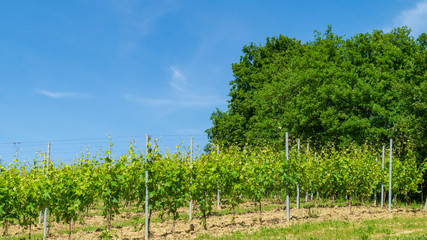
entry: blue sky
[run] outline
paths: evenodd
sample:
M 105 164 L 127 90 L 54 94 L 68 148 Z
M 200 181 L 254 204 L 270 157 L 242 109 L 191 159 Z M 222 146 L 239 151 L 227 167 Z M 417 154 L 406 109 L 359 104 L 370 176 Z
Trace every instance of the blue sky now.
M 171 147 L 183 141 L 188 146 L 190 136 L 194 136 L 195 145 L 204 146 L 207 142 L 205 130 L 211 126 L 210 115 L 216 108 L 226 110 L 230 82 L 233 78 L 231 64 L 239 61 L 242 47 L 251 42 L 264 45 L 266 38 L 281 34 L 304 41 L 312 40 L 314 30 L 324 31 L 329 23 L 335 33 L 350 37 L 359 32 L 370 32 L 374 29 L 389 31 L 396 26 L 408 25 L 415 36 L 422 32 L 427 32 L 427 0 L 347 1 L 252 1 L 248 0 L 208 1 L 163 0 L 153 1 L 121 0 L 29 1 L 0 1 L 0 156 L 5 161 L 9 161 L 18 150 L 21 159 L 33 159 L 36 150 L 45 151 L 47 142 L 52 142 L 52 155 L 58 159 L 69 160 L 86 145 L 92 149 L 107 146 L 109 134 L 114 142 L 113 151 L 118 155 L 122 153 L 132 138 L 143 148 L 144 134 L 148 133 L 159 139 L 160 147 Z

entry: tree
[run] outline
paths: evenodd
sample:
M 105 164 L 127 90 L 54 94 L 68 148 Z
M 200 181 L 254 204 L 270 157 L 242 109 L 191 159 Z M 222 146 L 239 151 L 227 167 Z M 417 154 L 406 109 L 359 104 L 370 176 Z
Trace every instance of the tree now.
M 213 126 L 206 131 L 212 142 L 224 145 L 262 145 L 266 143 L 270 145 L 281 144 L 283 133 L 288 132 L 295 137 L 307 140 L 318 146 L 331 142 L 341 146 L 348 146 L 354 142 L 361 145 L 367 142 L 374 145 L 383 144 L 389 138 L 394 138 L 397 145 L 402 149 L 399 155 L 405 155 L 405 142 L 412 142 L 418 154 L 419 161 L 426 158 L 427 114 L 427 34 L 422 34 L 416 39 L 410 35 L 410 29 L 403 27 L 397 28 L 388 33 L 376 29 L 371 33 L 362 33 L 346 39 L 333 33 L 329 25 L 325 33 L 315 32 L 314 40 L 306 43 L 284 36 L 268 38 L 264 46 L 259 46 L 252 43 L 243 47 L 243 55 L 238 63 L 232 65 L 234 80 L 230 81 L 231 88 L 228 110 L 224 112 L 217 109 L 211 116 Z

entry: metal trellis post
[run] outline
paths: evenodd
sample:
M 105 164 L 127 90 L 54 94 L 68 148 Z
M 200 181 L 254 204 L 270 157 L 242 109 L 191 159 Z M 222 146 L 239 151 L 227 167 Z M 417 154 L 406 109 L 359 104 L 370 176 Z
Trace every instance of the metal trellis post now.
M 149 135 L 147 133 L 146 136 L 146 155 L 145 164 L 146 162 L 145 169 L 145 190 L 146 194 L 145 199 L 145 239 L 148 239 L 149 237 L 149 198 L 148 179 L 148 170 L 147 166 L 148 158 L 149 139 Z
M 193 139 L 191 136 L 190 141 L 190 166 L 192 165 L 193 157 Z M 189 219 L 191 222 L 192 218 L 192 205 L 193 201 L 192 200 L 192 196 L 190 195 L 189 212 Z M 190 179 L 190 184 L 191 186 L 192 182 Z
M 46 239 L 47 227 L 47 213 L 48 209 L 49 208 L 45 207 L 44 212 L 44 218 L 43 235 L 43 239 Z M 46 173 L 46 177 L 47 179 L 48 169 L 49 171 L 50 154 L 50 149 L 51 145 L 52 144 L 48 143 L 47 154 L 47 159 L 46 164 L 47 162 Z
M 381 184 L 381 208 L 383 207 L 384 203 L 384 180 L 382 177 Z M 382 174 L 384 177 L 384 169 L 385 153 L 385 145 L 383 145 L 382 148 Z
M 287 183 L 286 190 L 286 215 L 287 221 L 290 221 L 290 208 L 289 191 L 288 185 Z M 288 169 L 289 167 L 289 145 L 288 138 L 288 134 L 287 132 L 285 136 L 286 152 L 286 158 Z
M 391 212 L 391 189 L 392 185 L 393 167 L 393 139 L 390 139 L 390 156 L 389 173 L 388 191 L 388 211 Z

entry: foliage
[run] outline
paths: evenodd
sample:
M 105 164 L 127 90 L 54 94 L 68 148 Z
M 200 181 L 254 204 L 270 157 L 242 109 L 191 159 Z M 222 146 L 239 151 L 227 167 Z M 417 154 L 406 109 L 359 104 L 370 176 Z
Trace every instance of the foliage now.
M 217 177 L 218 163 L 213 160 L 209 155 L 203 154 L 190 165 L 191 175 L 191 183 L 189 188 L 191 195 L 191 199 L 196 202 L 202 215 L 201 223 L 206 230 L 207 227 L 207 219 L 209 214 L 212 210 L 213 202 L 213 195 L 218 186 Z
M 121 200 L 135 202 L 138 207 L 148 200 L 150 209 L 172 216 L 174 221 L 180 217 L 178 209 L 187 206 L 192 199 L 201 215 L 200 222 L 207 229 L 207 220 L 213 209 L 215 194 L 220 189 L 222 202 L 234 209 L 245 199 L 252 199 L 259 207 L 261 221 L 262 201 L 274 195 L 284 194 L 286 190 L 293 194 L 297 183 L 300 184 L 302 192 L 314 192 L 318 190 L 322 195 L 337 196 L 343 195 L 369 197 L 383 179 L 387 188 L 388 178 L 388 170 L 382 171 L 376 159 L 379 154 L 373 147 L 365 144 L 361 146 L 354 143 L 346 147 L 326 146 L 320 151 L 300 152 L 296 144 L 292 145 L 286 157 L 286 151 L 278 151 L 273 148 L 248 146 L 242 148 L 235 146 L 229 148 L 213 149 L 207 154 L 196 155 L 191 163 L 189 152 L 176 151 L 172 153 L 159 154 L 156 147 L 149 145 L 144 154 L 136 155 L 134 143 L 131 143 L 128 153 L 116 159 L 110 158 L 108 150 L 102 159 L 96 161 L 97 155 L 91 157 L 89 152 L 69 164 L 60 164 L 56 166 L 46 160 L 39 164 L 35 161 L 32 166 L 15 163 L 5 166 L 0 165 L 0 220 L 5 227 L 6 235 L 8 223 L 16 223 L 29 228 L 31 235 L 31 226 L 35 224 L 39 211 L 47 207 L 54 216 L 56 221 L 69 225 L 71 234 L 71 223 L 79 219 L 79 215 L 84 214 L 87 207 L 97 201 L 102 202 L 103 215 L 107 221 L 107 227 L 102 236 L 106 238 L 112 237 L 114 233 L 110 231 L 114 215 L 118 213 Z M 403 194 L 407 200 L 409 193 L 419 192 L 419 186 L 423 181 L 422 177 L 427 168 L 427 162 L 417 166 L 415 153 L 409 149 L 404 156 L 393 155 L 393 193 Z M 147 183 L 150 198 L 145 199 L 145 187 Z M 145 171 L 148 171 L 148 182 L 145 181 Z M 236 217 L 233 213 L 232 224 Z
M 213 143 L 227 146 L 236 145 L 242 147 L 247 143 L 251 146 L 261 145 L 278 146 L 283 145 L 283 133 L 288 132 L 293 136 L 310 141 L 316 147 L 330 143 L 340 146 L 348 146 L 354 143 L 361 145 L 368 142 L 376 147 L 391 138 L 396 139 L 396 145 L 401 146 L 399 155 L 405 155 L 407 141 L 411 140 L 419 163 L 427 157 L 426 147 L 427 127 L 427 48 L 426 44 L 427 34 L 423 33 L 416 39 L 410 35 L 410 30 L 406 27 L 399 27 L 387 33 L 377 29 L 370 33 L 361 33 L 346 39 L 333 33 L 330 25 L 324 33 L 315 31 L 314 39 L 306 43 L 281 35 L 277 37 L 268 38 L 264 45 L 249 44 L 243 47 L 243 53 L 239 62 L 232 65 L 234 80 L 230 81 L 229 103 L 227 111 L 223 112 L 217 109 L 211 116 L 213 126 L 206 131 Z
M 394 192 L 399 192 L 404 195 L 405 201 L 407 205 L 410 193 L 417 193 L 421 191 L 418 188 L 423 181 L 423 175 L 427 169 L 427 162 L 425 162 L 418 167 L 416 161 L 415 154 L 409 149 L 408 153 L 400 159 L 398 158 L 393 160 L 392 165 L 393 163 L 393 177 L 392 188 Z
M 161 211 L 166 211 L 167 214 L 173 216 L 173 223 L 172 232 L 174 232 L 175 222 L 179 216 L 178 209 L 187 205 L 187 202 L 190 196 L 189 187 L 189 180 L 190 172 L 189 163 L 182 155 L 180 151 L 176 151 L 174 154 L 167 153 L 153 164 L 150 169 L 153 173 L 152 177 L 152 181 L 156 183 L 157 188 L 153 190 L 158 192 L 159 199 L 162 203 L 156 204 L 162 206 Z

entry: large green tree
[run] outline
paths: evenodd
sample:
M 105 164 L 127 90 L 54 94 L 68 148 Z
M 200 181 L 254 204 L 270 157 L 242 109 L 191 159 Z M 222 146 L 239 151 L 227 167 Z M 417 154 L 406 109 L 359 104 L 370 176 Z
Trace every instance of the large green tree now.
M 282 35 L 267 39 L 265 45 L 250 44 L 243 47 L 243 55 L 238 63 L 232 65 L 234 80 L 230 81 L 231 88 L 228 110 L 224 112 L 217 109 L 211 116 L 213 126 L 206 131 L 213 142 L 225 145 L 259 145 L 266 144 L 273 145 L 282 143 L 284 132 L 319 145 L 331 142 L 340 145 L 347 145 L 353 142 L 361 144 L 365 142 L 376 145 L 386 143 L 388 138 L 393 138 L 397 144 L 404 146 L 408 142 L 412 142 L 421 158 L 426 158 L 427 115 L 427 34 L 423 33 L 416 38 L 412 37 L 407 27 L 397 28 L 387 33 L 377 29 L 370 33 L 362 33 L 346 39 L 333 33 L 329 25 L 325 33 L 315 32 L 314 40 L 306 43 Z

